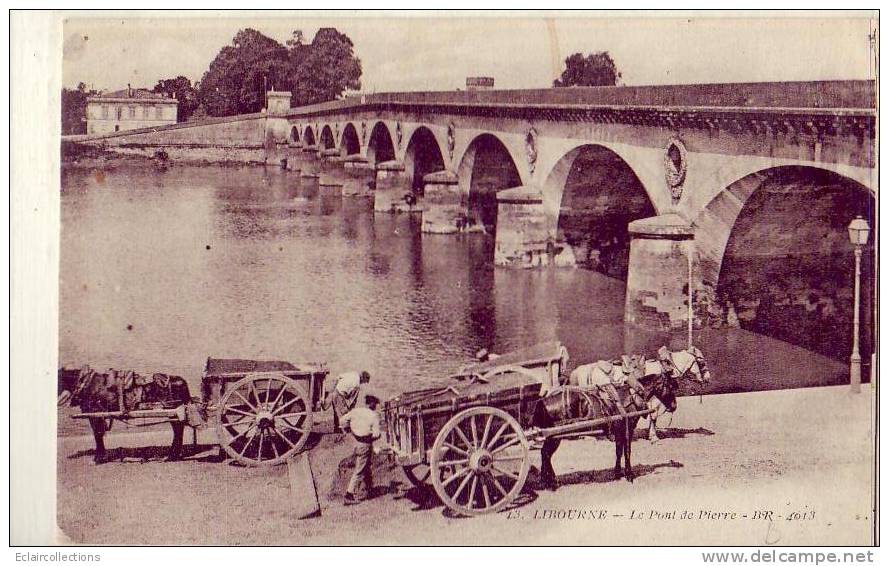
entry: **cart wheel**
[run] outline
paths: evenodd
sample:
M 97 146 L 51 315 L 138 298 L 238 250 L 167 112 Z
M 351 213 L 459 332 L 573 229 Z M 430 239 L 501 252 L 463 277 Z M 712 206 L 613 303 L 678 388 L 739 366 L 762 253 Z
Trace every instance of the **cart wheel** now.
M 426 464 L 419 464 L 411 466 L 402 466 L 402 469 L 406 477 L 412 485 L 418 488 L 426 489 L 430 487 L 430 467 Z
M 217 430 L 220 444 L 227 454 L 239 462 L 248 466 L 271 465 L 281 463 L 301 449 L 307 440 L 312 427 L 313 417 L 308 397 L 301 386 L 296 381 L 281 374 L 257 374 L 249 375 L 228 387 L 219 405 Z
M 451 418 L 440 431 L 436 438 L 430 459 L 431 480 L 436 492 L 446 506 L 460 515 L 478 515 L 497 512 L 514 500 L 524 486 L 529 470 L 528 441 L 518 422 L 505 411 L 491 407 L 475 407 L 464 411 Z

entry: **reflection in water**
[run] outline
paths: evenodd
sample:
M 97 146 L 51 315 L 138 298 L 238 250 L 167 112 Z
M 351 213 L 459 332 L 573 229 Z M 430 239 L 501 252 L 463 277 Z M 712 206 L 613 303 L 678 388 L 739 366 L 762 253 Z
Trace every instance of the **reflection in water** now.
M 421 235 L 416 215 L 374 215 L 370 200 L 301 193 L 293 173 L 270 168 L 173 168 L 165 172 L 129 166 L 98 176 L 82 171 L 65 172 L 62 182 L 60 363 L 179 373 L 196 385 L 206 356 L 326 360 L 334 373 L 355 368 L 368 368 L 382 393 L 389 394 L 428 383 L 465 362 L 481 346 L 501 352 L 546 340 L 561 339 L 571 351 L 573 365 L 632 351 L 653 352 L 672 337 L 632 329 L 623 325 L 624 283 L 587 270 L 506 270 L 492 267 L 492 241 L 482 234 L 451 236 Z M 841 382 L 845 377 L 844 364 L 751 332 L 737 329 L 699 332 L 696 341 L 707 355 L 715 378 L 711 391 L 732 391 Z

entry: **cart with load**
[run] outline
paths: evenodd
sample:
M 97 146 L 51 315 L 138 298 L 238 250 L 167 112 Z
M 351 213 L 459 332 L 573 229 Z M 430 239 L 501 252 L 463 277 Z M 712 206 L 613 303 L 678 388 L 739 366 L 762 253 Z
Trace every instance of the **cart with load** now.
M 105 451 L 102 437 L 113 421 L 141 421 L 145 426 L 169 422 L 175 431 L 170 457 L 175 457 L 182 444 L 182 431 L 186 425 L 197 428 L 214 423 L 220 450 L 239 463 L 250 466 L 272 465 L 284 462 L 303 448 L 312 430 L 314 412 L 321 410 L 324 382 L 329 372 L 325 364 L 207 358 L 200 385 L 201 397 L 192 397 L 184 380 L 180 377 L 157 373 L 144 376 L 131 371 L 110 370 L 106 373 L 98 373 L 86 366 L 76 370 L 61 368 L 59 372 L 59 405 L 71 402 L 81 407 L 81 411 L 71 416 L 76 419 L 89 419 L 97 441 L 97 456 Z
M 201 385 L 202 399 L 211 414 L 215 414 L 218 441 L 222 449 L 231 457 L 245 465 L 271 465 L 281 463 L 301 450 L 307 440 L 313 426 L 313 413 L 321 410 L 324 382 L 329 372 L 326 365 L 318 363 L 304 363 L 297 365 L 284 361 L 265 361 L 207 358 Z
M 566 369 L 567 353 L 559 342 L 550 342 L 507 354 L 486 362 L 465 367 L 452 376 L 453 384 L 403 393 L 384 403 L 387 445 L 410 481 L 418 486 L 430 485 L 444 504 L 456 514 L 475 515 L 496 512 L 511 504 L 523 490 L 530 468 L 529 450 L 546 438 L 567 438 L 593 434 L 609 422 L 647 415 L 651 411 L 645 410 L 592 419 L 565 411 L 565 418 L 545 428 L 537 426 L 541 401 L 560 384 L 560 377 Z

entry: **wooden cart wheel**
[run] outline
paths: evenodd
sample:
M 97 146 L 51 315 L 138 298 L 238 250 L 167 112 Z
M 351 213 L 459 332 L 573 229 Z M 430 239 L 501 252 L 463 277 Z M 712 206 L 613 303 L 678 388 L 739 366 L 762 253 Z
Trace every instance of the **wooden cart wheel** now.
M 270 465 L 281 463 L 301 449 L 307 440 L 312 428 L 313 416 L 308 396 L 296 381 L 281 374 L 253 374 L 229 385 L 219 405 L 217 430 L 220 444 L 229 455 L 240 463 L 251 466 Z
M 491 407 L 475 407 L 461 412 L 450 419 L 439 432 L 434 443 L 430 459 L 431 479 L 434 489 L 445 505 L 460 515 L 479 515 L 499 511 L 515 499 L 523 487 L 530 467 L 528 441 L 518 422 L 503 410 Z
M 404 474 L 411 484 L 416 487 L 426 489 L 431 486 L 430 480 L 431 470 L 428 464 L 419 464 L 411 466 L 401 466 Z

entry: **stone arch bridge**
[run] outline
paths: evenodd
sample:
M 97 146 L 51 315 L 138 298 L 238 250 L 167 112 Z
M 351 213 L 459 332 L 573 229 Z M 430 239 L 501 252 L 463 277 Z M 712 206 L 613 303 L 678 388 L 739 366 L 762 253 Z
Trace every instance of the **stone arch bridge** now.
M 799 312 L 822 321 L 851 319 L 851 251 L 844 228 L 859 213 L 874 225 L 877 184 L 875 125 L 875 84 L 870 81 L 827 82 L 726 84 L 490 91 L 386 93 L 361 96 L 302 108 L 289 108 L 289 93 L 270 93 L 269 112 L 249 117 L 263 130 L 251 134 L 268 161 L 301 171 L 302 184 L 342 185 L 343 195 L 373 194 L 375 211 L 422 213 L 422 230 L 429 233 L 487 232 L 494 240 L 492 262 L 507 267 L 567 266 L 590 268 L 627 281 L 625 320 L 657 330 L 685 327 L 689 318 L 688 293 L 693 292 L 693 321 L 698 325 L 780 325 L 773 312 Z M 873 244 L 865 262 L 865 312 L 873 311 Z M 132 142 L 141 133 L 120 133 Z

